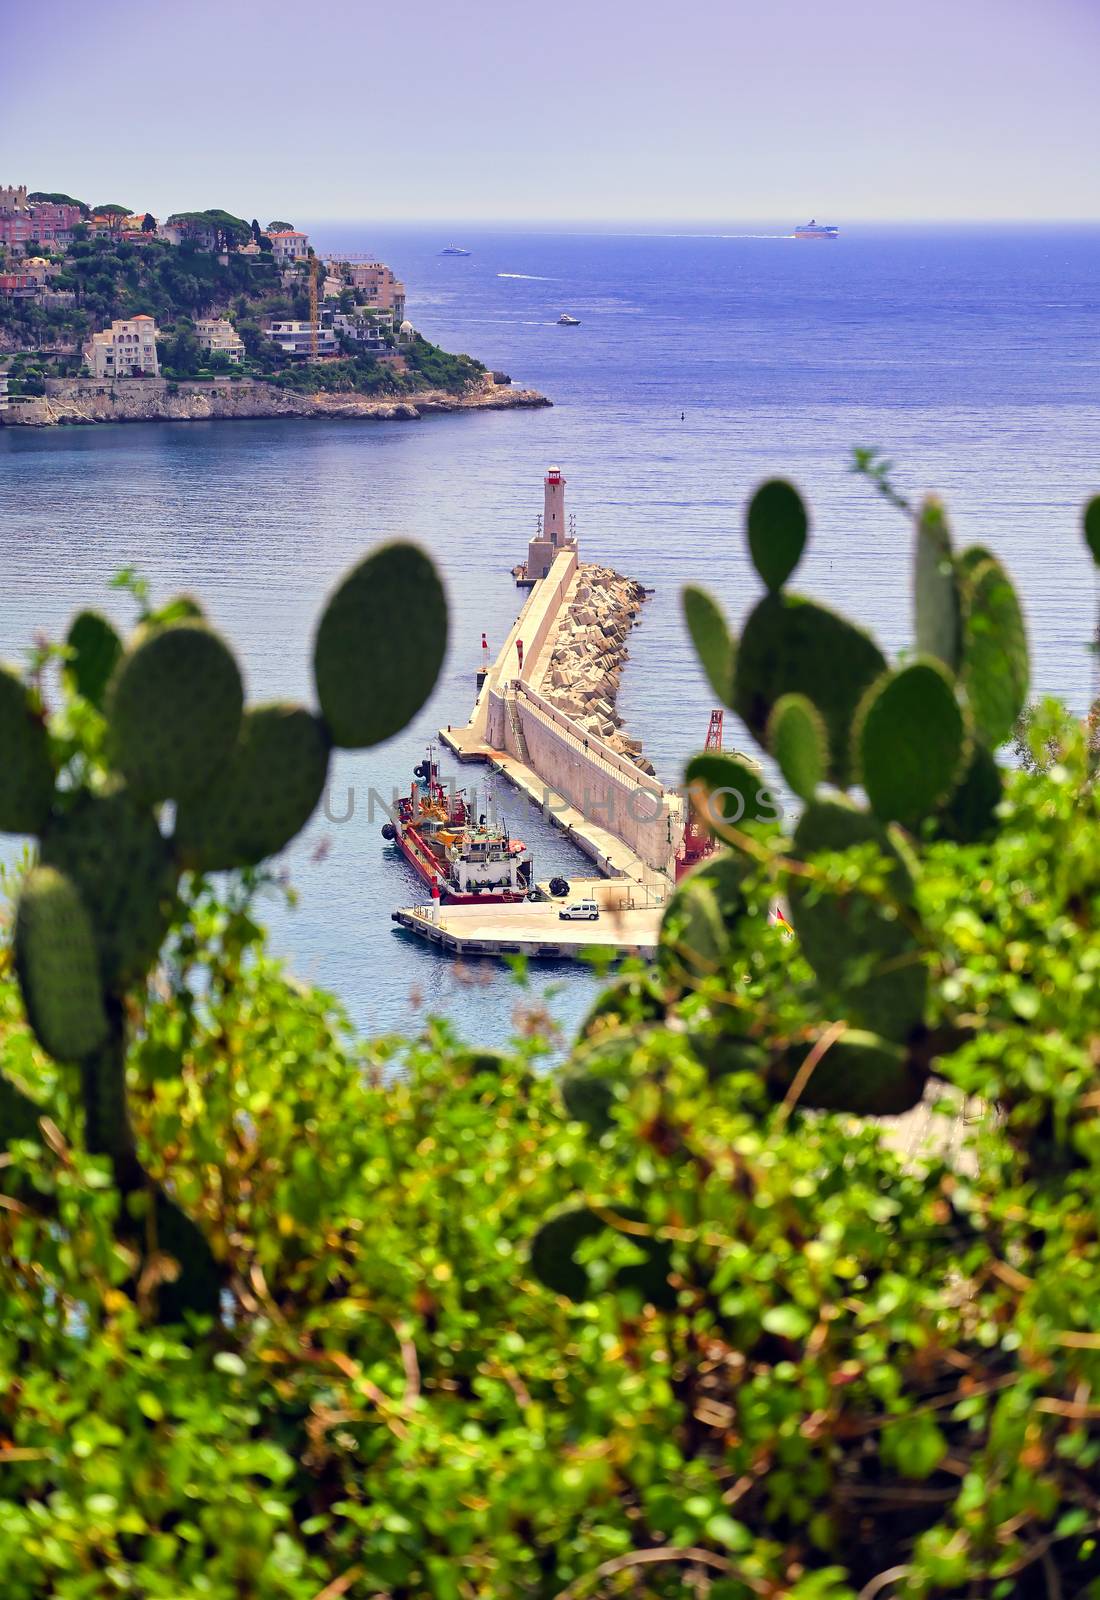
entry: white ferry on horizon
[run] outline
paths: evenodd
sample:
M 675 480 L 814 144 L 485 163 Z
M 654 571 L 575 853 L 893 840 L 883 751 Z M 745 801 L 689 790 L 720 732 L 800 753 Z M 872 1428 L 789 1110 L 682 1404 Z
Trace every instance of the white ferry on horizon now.
M 795 239 L 837 239 L 839 232 L 838 226 L 818 224 L 815 219 L 811 219 L 809 223 L 795 228 L 794 235 Z
M 445 256 L 468 257 L 471 253 L 469 250 L 451 243 L 440 251 L 440 255 Z

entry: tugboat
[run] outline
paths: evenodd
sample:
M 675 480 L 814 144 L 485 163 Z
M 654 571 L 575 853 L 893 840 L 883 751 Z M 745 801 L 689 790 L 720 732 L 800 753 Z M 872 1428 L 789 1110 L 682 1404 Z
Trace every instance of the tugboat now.
M 824 240 L 831 239 L 835 240 L 838 236 L 839 230 L 837 226 L 817 224 L 814 218 L 809 223 L 795 228 L 794 237 L 798 239 Z
M 452 244 L 447 246 L 440 251 L 440 256 L 467 257 L 471 255 L 471 251 L 453 244 Z
M 572 326 L 576 326 L 580 325 L 580 320 L 563 311 L 557 320 L 557 325 Z
M 483 816 L 473 819 L 464 791 L 449 791 L 441 780 L 431 746 L 426 759 L 414 768 L 414 780 L 408 795 L 398 800 L 396 817 L 382 826 L 382 836 L 396 847 L 429 888 L 438 887 L 441 902 L 455 904 L 505 903 L 526 900 L 533 878 L 532 860 L 522 841 L 509 838 L 506 829 Z

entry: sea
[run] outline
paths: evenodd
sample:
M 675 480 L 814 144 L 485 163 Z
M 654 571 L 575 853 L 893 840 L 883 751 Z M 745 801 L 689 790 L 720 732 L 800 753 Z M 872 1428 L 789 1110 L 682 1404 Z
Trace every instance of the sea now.
M 898 491 L 912 498 L 933 489 L 945 499 L 958 541 L 991 545 L 1009 564 L 1026 603 L 1035 688 L 1083 710 L 1094 692 L 1097 585 L 1078 530 L 1083 500 L 1100 489 L 1100 230 L 1093 227 L 848 228 L 832 243 L 795 241 L 787 224 L 522 230 L 445 223 L 412 227 L 299 220 L 321 252 L 379 256 L 406 281 L 409 317 L 430 340 L 473 355 L 552 398 L 553 408 L 429 417 L 419 422 L 275 421 L 124 425 L 35 431 L 0 428 L 0 655 L 18 662 L 41 637 L 61 638 L 74 610 L 92 604 L 128 625 L 135 608 L 109 581 L 123 567 L 139 571 L 158 598 L 193 591 L 237 648 L 252 698 L 311 697 L 310 640 L 326 592 L 365 550 L 396 535 L 421 540 L 444 572 L 452 607 L 449 658 L 431 701 L 406 731 L 379 750 L 337 756 L 326 809 L 278 863 L 295 896 L 266 890 L 259 910 L 296 974 L 332 991 L 366 1032 L 417 1031 L 428 1015 L 445 1015 L 465 1038 L 497 1044 L 522 1031 L 548 1031 L 564 1049 L 600 983 L 597 974 L 557 964 L 519 972 L 492 962 L 455 963 L 395 928 L 391 908 L 423 897 L 407 868 L 383 842 L 377 796 L 404 788 L 439 726 L 468 719 L 484 633 L 495 651 L 523 601 L 510 575 L 535 528 L 547 466 L 561 466 L 583 558 L 612 565 L 653 590 L 631 642 L 618 708 L 664 779 L 673 783 L 704 740 L 712 701 L 681 625 L 679 590 L 686 581 L 708 584 L 737 623 L 761 594 L 742 536 L 746 500 L 761 478 L 781 472 L 799 484 L 813 510 L 812 538 L 794 584 L 870 626 L 889 653 L 911 645 L 908 522 L 849 467 L 854 446 L 884 450 Z M 505 787 L 492 801 L 533 850 L 538 877 L 585 872 L 586 863 L 552 826 Z M 443 772 L 484 791 L 485 769 L 442 761 Z M 747 746 L 748 736 L 727 712 L 726 744 Z

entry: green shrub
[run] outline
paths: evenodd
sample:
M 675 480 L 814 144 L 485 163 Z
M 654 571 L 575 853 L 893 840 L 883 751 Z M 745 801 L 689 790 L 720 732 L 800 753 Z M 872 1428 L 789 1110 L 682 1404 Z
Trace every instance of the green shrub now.
M 0 973 L 0 1083 L 8 1142 L 0 1223 L 0 1559 L 13 1600 L 115 1595 L 468 1600 L 705 1594 L 712 1599 L 1088 1595 L 1100 1592 L 1096 1485 L 1100 1452 L 1100 1084 L 1100 807 L 1084 729 L 1050 703 L 1030 717 L 1036 770 L 1006 775 L 1002 797 L 961 831 L 937 779 L 906 831 L 821 788 L 817 761 L 796 760 L 809 796 L 797 836 L 766 820 L 715 821 L 728 841 L 669 908 L 659 970 L 631 967 L 594 1009 L 562 1084 L 541 1068 L 537 1035 L 506 1055 L 469 1049 L 440 1021 L 411 1041 L 357 1042 L 335 1001 L 296 983 L 268 957 L 254 915 L 262 865 L 223 881 L 180 878 L 157 981 L 128 988 L 127 1105 L 151 1192 L 166 1194 L 205 1239 L 222 1288 L 218 1318 L 158 1326 L 183 1240 L 143 1255 L 110 1161 L 84 1149 L 85 1085 L 36 1046 L 11 977 Z M 62 770 L 103 772 L 108 726 L 94 703 L 71 691 L 49 727 Z M 900 955 L 924 977 L 902 987 L 891 1040 L 870 1040 L 853 1011 L 881 1002 Z M 859 1109 L 885 1088 L 893 1109 L 924 1087 L 928 1148 L 914 1150 L 912 1123 Z M 770 920 L 777 894 L 807 929 L 839 927 L 835 962 Z

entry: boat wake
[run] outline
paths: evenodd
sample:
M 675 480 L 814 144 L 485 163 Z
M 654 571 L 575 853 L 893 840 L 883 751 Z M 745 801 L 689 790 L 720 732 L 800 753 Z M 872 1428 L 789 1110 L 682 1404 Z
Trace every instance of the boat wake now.
M 500 272 L 496 274 L 498 278 L 545 282 L 554 280 L 546 276 L 518 273 Z

